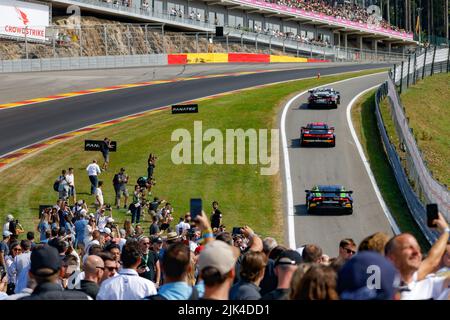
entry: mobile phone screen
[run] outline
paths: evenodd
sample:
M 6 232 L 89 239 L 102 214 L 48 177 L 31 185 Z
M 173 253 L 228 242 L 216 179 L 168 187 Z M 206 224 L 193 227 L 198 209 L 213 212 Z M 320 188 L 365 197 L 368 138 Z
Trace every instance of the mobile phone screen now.
M 198 198 L 194 198 L 190 200 L 190 211 L 191 219 L 194 220 L 197 216 L 197 215 L 201 214 L 202 208 L 202 199 Z
M 429 204 L 426 206 L 427 214 L 427 223 L 428 227 L 437 227 L 435 226 L 437 225 L 433 224 L 433 220 L 438 219 L 438 208 L 437 204 Z

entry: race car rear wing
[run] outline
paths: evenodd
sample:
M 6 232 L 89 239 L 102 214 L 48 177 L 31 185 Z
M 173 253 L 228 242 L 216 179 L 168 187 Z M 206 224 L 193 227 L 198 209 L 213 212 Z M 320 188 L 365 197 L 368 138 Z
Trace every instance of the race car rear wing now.
M 339 195 L 343 193 L 350 194 L 351 194 L 354 192 L 350 190 L 348 191 L 327 191 L 321 190 L 317 191 L 309 190 L 305 190 L 306 193 L 310 192 L 327 193 L 333 193 L 337 195 Z
M 335 127 L 329 127 L 326 129 L 310 128 L 303 126 L 302 125 L 301 130 L 307 129 L 305 130 L 329 130 L 334 131 L 335 129 Z

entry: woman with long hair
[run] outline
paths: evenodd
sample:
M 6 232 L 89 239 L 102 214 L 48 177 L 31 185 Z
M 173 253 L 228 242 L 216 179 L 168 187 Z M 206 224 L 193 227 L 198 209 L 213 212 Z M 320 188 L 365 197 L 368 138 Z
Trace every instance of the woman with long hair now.
M 313 264 L 303 275 L 300 266 L 299 271 L 295 273 L 291 285 L 291 289 L 289 297 L 290 300 L 338 300 L 339 296 L 336 290 L 337 280 L 337 275 L 332 267 L 317 264 Z
M 49 214 L 48 210 L 45 210 L 42 214 L 40 220 L 40 221 L 37 227 L 37 231 L 39 232 L 40 236 L 40 242 L 46 240 L 46 231 L 50 229 L 49 218 Z
M 134 228 L 133 228 L 130 220 L 126 219 L 124 222 L 124 229 L 126 233 L 126 234 L 125 238 L 133 237 L 135 232 L 134 233 Z

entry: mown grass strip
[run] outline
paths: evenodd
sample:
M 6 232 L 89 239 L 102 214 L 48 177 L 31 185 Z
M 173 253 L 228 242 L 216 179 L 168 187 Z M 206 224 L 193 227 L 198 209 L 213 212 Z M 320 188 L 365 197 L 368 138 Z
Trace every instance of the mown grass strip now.
M 432 171 L 434 178 L 450 187 L 450 79 L 450 73 L 443 73 L 437 74 L 419 81 L 414 85 L 407 89 L 401 96 L 402 103 L 405 109 L 406 116 L 409 120 L 409 125 L 413 130 L 415 138 L 427 164 L 428 168 Z

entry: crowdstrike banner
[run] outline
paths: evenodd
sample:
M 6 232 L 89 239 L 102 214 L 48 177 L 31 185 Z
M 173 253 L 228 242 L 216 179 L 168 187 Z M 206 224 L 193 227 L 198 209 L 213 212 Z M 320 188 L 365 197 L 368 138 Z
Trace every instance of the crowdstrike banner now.
M 46 41 L 46 36 L 45 31 L 49 24 L 49 6 L 21 1 L 5 0 L 0 0 L 0 36 L 10 36 L 18 38 L 25 38 L 32 40 L 37 40 Z

